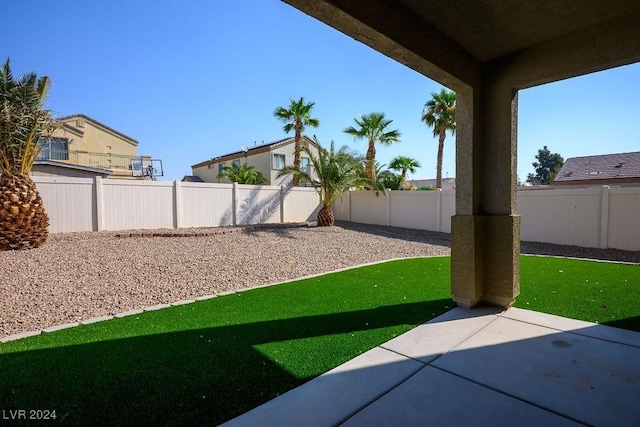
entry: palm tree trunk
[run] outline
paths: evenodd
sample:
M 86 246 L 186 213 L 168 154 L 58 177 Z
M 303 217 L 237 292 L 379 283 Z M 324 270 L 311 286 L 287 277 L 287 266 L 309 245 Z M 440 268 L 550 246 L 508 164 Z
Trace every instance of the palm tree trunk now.
M 439 139 L 437 159 L 437 168 L 436 189 L 442 189 L 442 169 L 443 157 L 444 143 L 446 136 L 446 130 L 441 130 L 439 135 Z
M 294 162 L 293 164 L 295 168 L 299 168 L 301 163 L 300 159 L 301 145 L 301 123 L 300 119 L 295 119 L 295 126 L 294 149 Z M 299 178 L 296 174 L 293 177 L 293 185 L 298 187 L 299 183 Z
M 324 204 L 318 213 L 317 218 L 317 226 L 333 226 L 335 221 L 334 213 L 331 205 Z
M 8 175 L 3 173 L 0 177 L 0 250 L 27 249 L 39 247 L 47 240 L 48 234 L 49 219 L 44 207 L 43 202 L 34 183 L 28 175 L 20 174 Z
M 376 157 L 375 140 L 369 140 L 369 144 L 368 149 L 366 155 L 366 159 L 367 161 L 365 167 L 365 172 L 368 177 L 374 182 L 376 178 L 375 155 Z

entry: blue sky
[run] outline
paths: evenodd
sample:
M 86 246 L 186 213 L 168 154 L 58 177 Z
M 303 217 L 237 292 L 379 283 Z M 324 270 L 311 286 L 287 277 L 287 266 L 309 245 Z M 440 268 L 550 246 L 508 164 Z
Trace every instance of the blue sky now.
M 277 0 L 191 0 L 187 1 L 73 0 L 4 0 L 0 17 L 1 60 L 10 57 L 15 75 L 30 71 L 51 76 L 53 85 L 48 104 L 58 117 L 81 112 L 138 140 L 140 154 L 148 154 L 163 161 L 165 180 L 175 180 L 191 173 L 191 165 L 253 144 L 274 141 L 286 137 L 272 110 L 289 104 L 289 99 L 303 97 L 316 103 L 313 113 L 320 121 L 320 128 L 307 130 L 326 146 L 333 140 L 364 153 L 367 145 L 341 132 L 359 115 L 377 111 L 384 112 L 402 134 L 401 143 L 388 147 L 378 147 L 378 160 L 386 164 L 397 154 L 415 158 L 423 165 L 412 178 L 435 178 L 437 141 L 420 119 L 422 106 L 442 86 Z M 518 174 L 524 181 L 539 148 L 545 145 L 564 157 L 640 151 L 640 63 L 590 75 L 521 91 L 519 99 Z M 454 138 L 446 138 L 443 176 L 456 176 Z

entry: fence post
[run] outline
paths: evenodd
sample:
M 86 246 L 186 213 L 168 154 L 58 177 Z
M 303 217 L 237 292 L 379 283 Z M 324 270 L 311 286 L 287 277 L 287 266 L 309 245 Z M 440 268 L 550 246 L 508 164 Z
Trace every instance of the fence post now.
M 386 194 L 386 226 L 390 226 L 391 222 L 390 220 L 391 214 L 391 203 L 390 199 L 392 194 L 390 189 L 384 189 L 384 190 Z
M 174 180 L 174 198 L 173 202 L 174 216 L 174 228 L 182 228 L 183 224 L 182 217 L 182 203 L 181 199 L 182 197 L 181 184 L 178 180 Z
M 442 193 L 442 189 L 438 188 L 437 190 L 436 188 L 436 231 L 441 233 L 442 229 L 441 219 L 442 215 L 441 211 L 442 209 L 442 204 L 441 199 Z
M 280 222 L 281 224 L 285 222 L 285 215 L 284 202 L 285 198 L 284 185 L 280 185 Z
M 237 205 L 238 187 L 238 183 L 234 181 L 232 188 L 232 225 L 235 226 L 237 225 Z
M 95 231 L 104 231 L 104 219 L 103 202 L 103 198 L 102 177 L 97 176 L 94 178 L 95 194 L 95 213 L 96 217 Z
M 601 204 L 600 227 L 600 248 L 604 249 L 608 249 L 608 229 L 609 203 L 610 187 L 606 185 L 601 187 Z

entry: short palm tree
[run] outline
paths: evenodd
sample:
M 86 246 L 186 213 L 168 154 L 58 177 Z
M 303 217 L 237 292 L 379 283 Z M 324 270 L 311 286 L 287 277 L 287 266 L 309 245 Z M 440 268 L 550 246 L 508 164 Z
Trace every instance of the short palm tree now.
M 420 163 L 416 160 L 412 158 L 403 156 L 397 156 L 390 161 L 389 168 L 390 169 L 401 172 L 401 186 L 406 187 L 406 175 L 407 171 L 414 174 L 417 168 L 421 167 Z
M 11 72 L 9 58 L 0 69 L 0 250 L 33 248 L 41 246 L 47 240 L 49 219 L 41 198 L 34 183 L 29 175 L 35 160 L 42 149 L 46 138 L 50 137 L 56 125 L 50 111 L 43 108 L 50 85 L 50 79 L 46 77 L 37 77 L 35 73 L 28 73 L 16 79 Z
M 285 123 L 283 129 L 287 134 L 293 130 L 294 132 L 294 167 L 300 167 L 300 151 L 302 146 L 301 139 L 302 134 L 307 126 L 317 128 L 319 125 L 319 119 L 310 117 L 311 111 L 316 103 L 312 102 L 306 102 L 303 96 L 298 101 L 291 99 L 290 104 L 288 109 L 281 107 L 276 108 L 273 114 L 277 118 Z M 293 185 L 299 185 L 299 179 L 295 175 L 293 178 Z
M 218 178 L 225 178 L 232 182 L 236 182 L 239 184 L 255 185 L 264 184 L 268 182 L 262 173 L 254 169 L 254 166 L 249 166 L 246 162 L 241 165 L 236 164 L 229 168 L 225 168 L 224 172 L 218 175 Z
M 425 122 L 428 126 L 433 128 L 433 136 L 439 138 L 437 161 L 437 167 L 436 188 L 442 189 L 442 168 L 444 144 L 446 136 L 446 132 L 450 131 L 454 136 L 456 127 L 456 97 L 454 92 L 442 89 L 440 93 L 431 93 L 432 99 L 426 102 L 423 110 L 421 120 Z
M 333 226 L 335 219 L 333 208 L 334 201 L 342 197 L 344 192 L 353 187 L 361 187 L 367 184 L 367 177 L 363 175 L 362 159 L 350 152 L 345 145 L 336 152 L 333 141 L 328 151 L 318 144 L 318 152 L 316 156 L 307 145 L 300 148 L 309 158 L 314 174 L 312 175 L 310 170 L 303 170 L 299 167 L 293 166 L 288 166 L 282 169 L 278 176 L 291 175 L 309 182 L 318 192 L 322 206 L 317 216 L 317 226 Z
M 361 120 L 355 119 L 354 120 L 358 127 L 350 126 L 343 131 L 357 139 L 366 139 L 368 142 L 368 149 L 366 155 L 366 159 L 365 170 L 369 178 L 374 182 L 376 178 L 375 163 L 376 150 L 375 145 L 376 141 L 384 145 L 389 145 L 395 142 L 399 142 L 400 133 L 397 129 L 393 130 L 387 129 L 393 120 L 385 119 L 385 113 L 369 113 L 371 114 L 361 116 Z

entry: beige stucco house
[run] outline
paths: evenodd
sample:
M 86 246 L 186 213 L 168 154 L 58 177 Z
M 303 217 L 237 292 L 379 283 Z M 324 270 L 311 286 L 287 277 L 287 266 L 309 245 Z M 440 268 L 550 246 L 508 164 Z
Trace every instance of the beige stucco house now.
M 288 185 L 291 181 L 291 176 L 285 176 L 277 179 L 278 174 L 283 167 L 293 164 L 295 142 L 293 137 L 288 138 L 250 148 L 243 147 L 238 151 L 213 158 L 192 166 L 192 175 L 197 177 L 208 183 L 230 183 L 226 178 L 217 178 L 227 167 L 231 167 L 235 164 L 240 165 L 246 163 L 262 173 L 268 181 L 268 185 Z M 302 143 L 310 147 L 312 153 L 316 156 L 318 145 L 312 140 L 303 134 Z M 308 156 L 301 152 L 301 167 L 311 167 Z
M 97 174 L 105 177 L 125 179 L 134 179 L 131 169 L 131 159 L 141 159 L 137 152 L 138 141 L 92 118 L 82 114 L 75 114 L 57 119 L 60 125 L 56 130 L 51 138 L 47 141 L 34 166 L 32 174 L 36 176 L 84 176 Z

